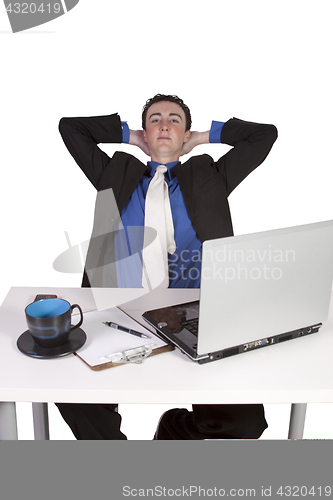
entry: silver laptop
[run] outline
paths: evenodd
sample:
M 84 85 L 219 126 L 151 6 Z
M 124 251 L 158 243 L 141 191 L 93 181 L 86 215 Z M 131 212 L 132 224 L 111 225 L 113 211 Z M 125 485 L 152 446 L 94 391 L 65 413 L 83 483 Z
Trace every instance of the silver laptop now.
M 155 328 L 158 334 L 165 340 L 173 344 L 195 361 L 205 363 L 315 333 L 327 318 L 332 291 L 333 271 L 333 221 L 329 221 L 207 241 L 203 245 L 201 273 L 200 301 L 193 302 L 147 311 L 143 315 L 146 321 Z

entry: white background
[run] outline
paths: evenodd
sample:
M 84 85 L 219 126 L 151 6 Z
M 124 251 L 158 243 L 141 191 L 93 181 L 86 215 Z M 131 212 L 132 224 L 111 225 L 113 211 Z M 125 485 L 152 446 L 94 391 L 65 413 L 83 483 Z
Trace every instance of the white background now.
M 239 234 L 330 219 L 333 215 L 332 198 L 332 15 L 331 1 L 253 1 L 207 0 L 203 2 L 172 0 L 162 4 L 148 0 L 119 2 L 108 0 L 80 0 L 79 4 L 67 14 L 45 25 L 20 33 L 12 34 L 4 7 L 0 6 L 1 81 L 1 148 L 0 152 L 1 180 L 0 188 L 1 262 L 0 302 L 11 286 L 80 286 L 81 275 L 56 273 L 52 266 L 54 259 L 67 248 L 66 230 L 73 245 L 90 237 L 95 192 L 64 147 L 57 129 L 61 116 L 95 115 L 116 112 L 134 128 L 141 128 L 141 109 L 147 98 L 157 93 L 179 94 L 192 110 L 193 130 L 208 130 L 212 119 L 224 121 L 233 116 L 247 120 L 275 124 L 280 135 L 267 160 L 230 197 L 235 233 Z M 123 430 L 130 439 L 151 439 L 159 416 L 165 407 L 129 406 L 119 408 L 123 416 Z M 332 438 L 332 405 L 309 405 L 305 438 Z M 286 438 L 289 407 L 284 405 L 267 405 L 267 416 L 270 426 L 262 438 Z M 51 439 L 74 439 L 54 407 L 50 404 Z M 20 438 L 32 439 L 29 427 L 30 404 L 19 404 Z M 222 145 L 212 145 L 194 152 L 206 151 L 216 159 L 228 150 Z M 144 160 L 144 154 L 129 146 L 119 146 Z M 110 155 L 115 150 L 112 146 L 103 146 Z M 134 411 L 142 423 L 134 425 Z

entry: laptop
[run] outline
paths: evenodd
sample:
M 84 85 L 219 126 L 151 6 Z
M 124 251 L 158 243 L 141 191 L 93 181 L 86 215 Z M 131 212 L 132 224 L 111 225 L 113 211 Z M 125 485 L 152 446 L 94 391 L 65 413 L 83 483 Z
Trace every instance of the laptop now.
M 328 316 L 333 280 L 333 220 L 299 226 L 211 240 L 204 242 L 202 251 L 200 300 L 147 311 L 142 316 L 153 327 L 162 339 L 173 344 L 194 361 L 205 363 L 316 333 Z

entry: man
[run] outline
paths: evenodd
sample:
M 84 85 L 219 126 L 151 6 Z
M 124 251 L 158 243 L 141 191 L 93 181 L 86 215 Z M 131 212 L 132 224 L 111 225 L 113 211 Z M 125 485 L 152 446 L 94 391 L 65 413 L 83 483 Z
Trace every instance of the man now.
M 60 122 L 59 129 L 68 150 L 100 195 L 100 199 L 114 197 L 116 209 L 104 210 L 105 204 L 96 205 L 93 235 L 88 252 L 82 286 L 140 286 L 144 281 L 141 255 L 144 245 L 144 231 L 138 231 L 136 239 L 127 231 L 131 228 L 143 228 L 147 215 L 145 211 L 149 185 L 163 164 L 172 216 L 172 238 L 175 246 L 169 254 L 169 274 L 166 286 L 173 288 L 196 288 L 200 286 L 200 261 L 197 257 L 203 241 L 233 235 L 232 226 L 227 197 L 246 176 L 264 161 L 277 137 L 276 126 L 247 122 L 234 118 L 225 122 L 213 122 L 210 130 L 203 132 L 191 132 L 191 116 L 188 108 L 178 96 L 157 95 L 147 101 L 142 114 L 142 130 L 133 131 L 116 115 L 82 118 L 63 118 Z M 258 438 L 267 426 L 262 405 L 193 405 L 193 412 L 182 409 L 175 409 L 165 413 L 162 417 L 155 435 L 155 439 Z M 120 431 L 121 416 L 114 411 L 116 405 L 59 405 L 58 408 L 78 439 L 127 439 Z M 181 165 L 178 158 L 191 151 L 196 145 L 220 142 L 234 147 L 216 162 L 208 155 L 194 156 Z M 125 142 L 137 146 L 151 158 L 147 166 L 128 153 L 118 152 L 111 158 L 98 147 L 98 143 L 118 143 Z M 182 256 L 186 250 L 186 270 Z M 148 277 L 148 287 L 153 287 Z M 123 257 L 133 256 L 132 261 Z

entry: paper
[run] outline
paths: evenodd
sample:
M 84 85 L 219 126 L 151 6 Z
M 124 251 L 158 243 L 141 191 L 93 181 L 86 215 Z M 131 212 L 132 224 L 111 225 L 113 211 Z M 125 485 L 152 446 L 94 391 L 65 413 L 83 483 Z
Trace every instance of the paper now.
M 85 313 L 82 328 L 85 332 L 87 336 L 87 340 L 84 346 L 79 350 L 78 355 L 85 362 L 92 367 L 104 364 L 110 362 L 115 362 L 122 358 L 116 354 L 143 346 L 150 346 L 151 350 L 168 345 L 167 344 L 116 307 L 112 307 L 107 309 Z M 104 321 L 111 321 L 120 325 L 137 331 L 149 336 L 150 338 L 144 339 L 103 324 Z

